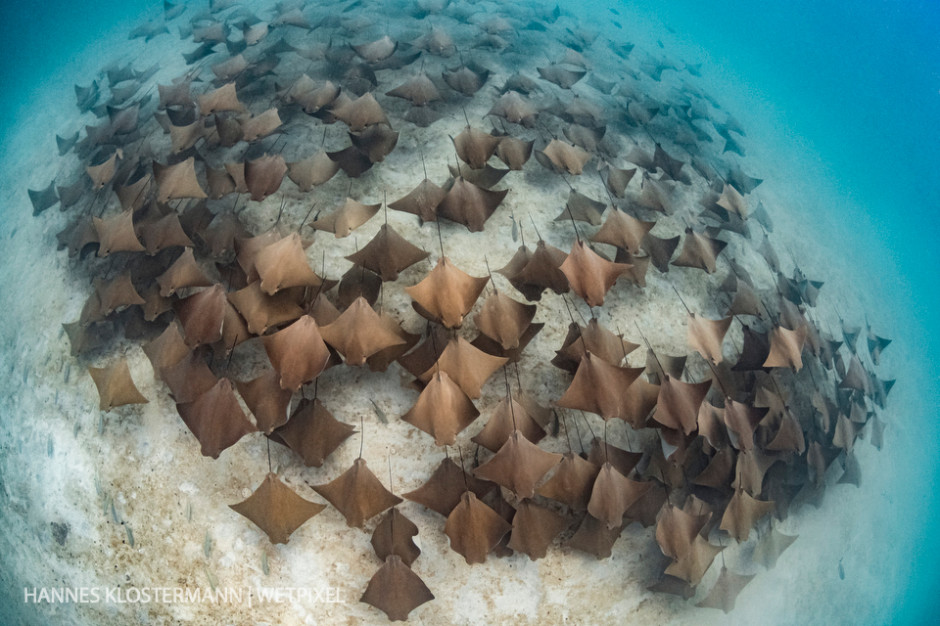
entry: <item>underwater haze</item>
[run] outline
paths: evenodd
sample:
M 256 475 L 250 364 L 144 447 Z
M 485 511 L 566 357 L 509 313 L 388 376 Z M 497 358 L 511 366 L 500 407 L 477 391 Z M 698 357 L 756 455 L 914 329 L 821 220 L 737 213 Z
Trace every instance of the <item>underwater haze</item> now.
M 617 623 L 622 615 L 649 623 L 746 623 L 791 624 L 815 620 L 867 624 L 918 624 L 934 622 L 940 603 L 940 576 L 934 563 L 940 544 L 935 521 L 940 508 L 940 401 L 940 313 L 940 135 L 940 3 L 935 1 L 861 0 L 854 2 L 819 0 L 701 2 L 694 0 L 646 0 L 615 2 L 565 0 L 557 3 L 563 20 L 569 17 L 582 28 L 600 35 L 597 41 L 636 45 L 632 59 L 641 53 L 677 62 L 677 70 L 664 73 L 665 78 L 693 66 L 700 69 L 699 83 L 720 106 L 714 110 L 734 117 L 747 132 L 742 142 L 747 148 L 747 157 L 741 159 L 748 174 L 764 179 L 750 196 L 773 208 L 780 238 L 779 255 L 795 266 L 809 266 L 808 278 L 822 281 L 820 319 L 844 319 L 843 327 L 861 327 L 860 346 L 870 325 L 873 331 L 892 340 L 877 371 L 880 378 L 898 380 L 883 409 L 871 410 L 886 424 L 884 445 L 874 452 L 869 435 L 855 444 L 864 448 L 861 486 L 835 485 L 830 472 L 829 487 L 847 508 L 844 517 L 833 503 L 803 517 L 806 504 L 786 520 L 785 532 L 800 536 L 794 546 L 806 563 L 794 562 L 781 555 L 775 578 L 766 578 L 759 588 L 773 595 L 772 580 L 780 596 L 766 599 L 741 595 L 738 607 L 729 613 L 695 607 L 696 600 L 646 604 L 631 597 L 613 597 L 601 590 L 619 589 L 619 567 L 626 567 L 632 588 L 645 589 L 651 581 L 634 574 L 651 568 L 663 558 L 649 528 L 625 527 L 623 533 L 636 546 L 653 545 L 619 552 L 605 565 L 561 560 L 559 547 L 537 568 L 510 565 L 501 570 L 486 570 L 496 558 L 470 567 L 460 557 L 456 566 L 448 560 L 435 571 L 434 555 L 446 551 L 446 539 L 432 539 L 421 525 L 423 556 L 416 561 L 432 589 L 447 619 L 472 624 L 521 616 L 520 623 L 602 622 Z M 77 120 L 73 84 L 86 84 L 104 67 L 116 61 L 141 69 L 164 60 L 150 57 L 147 51 L 157 46 L 161 53 L 177 43 L 179 19 L 151 42 L 129 41 L 126 33 L 143 22 L 162 16 L 162 3 L 138 0 L 104 0 L 82 3 L 51 0 L 42 4 L 0 1 L 0 52 L 6 61 L 0 70 L 0 164 L 17 164 L 16 178 L 0 172 L 3 205 L 0 214 L 9 223 L 25 224 L 33 208 L 25 190 L 44 188 L 57 170 L 46 165 L 55 153 L 55 135 L 70 133 L 85 126 L 49 114 L 62 110 L 58 105 L 46 107 L 46 103 L 68 99 Z M 82 437 L 100 423 L 91 381 L 74 382 L 87 363 L 82 361 L 72 369 L 72 386 L 85 384 L 77 390 L 33 372 L 23 376 L 23 385 L 46 390 L 21 397 L 10 394 L 4 400 L 0 423 L 0 455 L 23 459 L 25 474 L 40 475 L 47 450 L 44 436 L 20 439 L 12 435 L 14 419 L 39 420 L 50 411 L 49 397 L 55 392 L 55 404 L 71 393 L 76 398 L 71 407 L 84 407 Z M 369 379 L 361 384 L 376 409 L 368 408 L 364 429 L 365 447 L 376 446 L 375 458 L 368 461 L 383 483 L 395 462 L 398 486 L 411 485 L 424 469 L 414 460 L 396 456 L 385 465 L 389 448 L 408 451 L 413 435 L 426 445 L 427 434 L 407 430 L 408 446 L 377 437 L 370 443 L 370 417 L 375 424 L 400 421 L 398 378 L 391 382 Z M 36 580 L 21 565 L 26 557 L 13 555 L 0 553 L 0 598 L 9 609 L 10 623 L 41 623 L 49 619 L 95 619 L 80 611 L 44 612 L 22 603 L 24 586 L 80 585 L 93 566 L 83 561 L 70 562 L 56 546 L 51 547 L 68 572 L 68 582 Z M 476 243 L 461 229 L 449 243 L 425 223 L 409 224 L 404 234 L 429 250 L 434 261 L 447 242 L 449 256 L 472 258 L 475 245 L 490 258 L 485 267 L 482 258 L 467 270 L 473 276 L 484 276 L 491 262 L 495 268 L 505 265 L 516 246 L 516 226 L 529 227 L 504 206 L 493 215 L 502 219 L 497 233 L 505 240 Z M 246 498 L 250 490 L 239 475 L 237 486 L 219 485 L 226 473 L 220 469 L 205 480 L 213 487 L 197 485 L 183 497 L 175 486 L 201 474 L 201 458 L 181 462 L 180 477 L 143 480 L 132 496 L 142 510 L 149 490 L 166 492 L 154 499 L 167 509 L 165 517 L 183 523 L 178 504 L 201 488 L 218 490 L 226 504 Z M 59 335 L 60 325 L 75 318 L 91 281 L 73 265 L 66 267 L 65 251 L 54 273 L 75 281 L 63 286 L 63 303 L 47 307 L 39 295 L 33 312 L 33 302 L 12 299 L 12 290 L 1 294 L 3 305 L 17 311 L 10 319 L 26 319 L 38 326 L 35 318 L 48 317 L 49 337 Z M 16 489 L 12 485 L 31 484 L 27 478 L 14 480 L 14 461 L 0 466 L 0 503 L 16 503 L 0 514 L 0 528 L 35 524 L 35 535 L 46 533 L 55 510 L 52 497 L 35 496 Z M 355 189 L 363 194 L 363 202 L 383 203 L 383 191 L 392 199 L 421 179 L 420 168 L 425 158 L 419 139 L 406 142 L 404 130 L 395 156 L 409 155 L 408 168 L 396 169 L 375 188 L 364 189 L 358 181 L 332 183 L 337 199 Z M 116 429 L 128 447 L 106 453 L 131 458 L 147 450 L 159 456 L 144 440 L 174 444 L 194 458 L 199 454 L 186 429 L 188 452 L 179 433 L 167 433 L 154 426 L 152 412 L 139 419 L 122 418 Z M 247 520 L 236 519 L 235 530 L 210 542 L 208 530 L 190 540 L 184 549 L 208 561 L 211 554 L 233 570 L 248 559 L 244 528 L 236 525 Z M 7 225 L 0 232 L 0 251 L 9 252 L 0 263 L 1 285 L 11 284 L 16 273 L 42 278 L 43 267 L 24 268 L 15 254 L 26 251 L 19 239 L 28 227 Z M 525 176 L 511 171 L 503 186 L 535 186 L 529 204 L 537 207 L 548 206 L 553 194 L 563 199 L 548 209 L 531 209 L 557 214 L 569 189 L 538 190 L 545 171 L 532 158 Z M 649 292 L 669 303 L 663 310 L 654 303 L 641 307 L 643 325 L 671 321 L 685 324 L 685 317 L 663 275 L 658 274 Z M 7 326 L 0 354 L 0 370 L 12 372 L 20 359 L 41 363 L 47 358 L 40 349 L 15 352 L 9 347 L 19 331 Z M 72 449 L 57 441 L 54 453 L 50 435 L 48 456 L 56 463 L 73 463 L 87 471 L 82 479 L 87 490 L 98 462 L 66 451 Z M 278 555 L 285 571 L 304 572 L 319 580 L 326 576 L 296 554 L 288 553 L 293 544 L 263 554 L 266 577 L 269 553 Z M 556 608 L 549 612 L 532 605 L 544 591 L 542 585 L 568 576 L 572 582 L 565 583 Z M 538 339 L 552 342 L 549 359 L 563 339 L 569 313 L 556 302 L 551 314 L 562 322 Z M 445 145 L 448 151 L 427 162 L 427 169 L 440 175 L 454 160 L 450 143 L 428 141 L 425 146 Z M 79 506 L 67 509 L 74 535 L 100 527 L 100 520 L 82 519 Z M 705 287 L 692 277 L 678 283 L 691 303 L 705 301 Z M 543 405 L 559 399 L 562 391 L 552 388 L 548 374 L 534 368 L 531 376 L 543 382 Z M 58 227 L 34 224 L 33 240 L 48 243 L 51 257 Z M 138 567 L 136 585 L 171 583 L 148 579 L 147 559 L 131 557 L 129 568 Z M 357 428 L 356 433 L 343 450 L 351 462 L 359 448 L 359 417 L 336 415 Z M 196 512 L 212 522 L 223 518 L 230 528 L 236 515 L 217 502 L 216 511 Z M 556 3 L 527 0 L 511 3 L 550 15 Z M 814 581 L 801 579 L 801 572 L 821 577 L 817 594 L 798 599 L 787 594 L 814 588 Z M 95 616 L 113 623 L 136 619 L 134 612 L 120 613 L 120 608 Z M 67 500 L 71 468 L 54 470 L 62 482 L 54 493 Z M 256 584 L 262 567 L 253 563 L 238 570 L 244 581 Z M 237 457 L 266 465 L 263 447 L 259 444 Z M 324 623 L 341 623 L 346 618 L 341 605 L 328 614 L 314 614 Z M 613 55 L 609 51 L 605 77 L 615 81 L 626 80 L 626 73 L 618 76 Z M 611 328 L 640 344 L 632 320 Z M 209 7 L 206 1 L 179 2 L 188 7 L 182 21 Z M 184 571 L 189 580 L 214 580 L 209 568 Z M 853 607 L 852 593 L 858 595 L 859 614 L 835 615 L 831 607 Z M 386 623 L 385 616 L 370 608 L 364 619 L 359 612 L 349 619 Z M 660 345 L 672 346 L 676 337 L 684 342 L 685 330 L 664 332 Z M 443 614 L 433 613 L 421 618 L 423 607 L 411 614 L 413 623 L 432 623 Z M 336 542 L 351 544 L 346 526 L 337 516 Z M 539 66 L 554 61 L 547 52 L 533 48 L 530 55 Z M 328 574 L 353 577 L 341 556 Z M 553 234 L 545 237 L 567 253 L 572 243 Z M 241 4 L 269 12 L 275 3 L 259 0 Z M 595 575 L 604 581 L 594 596 L 584 591 Z M 707 580 L 711 583 L 725 563 L 724 556 L 715 561 Z M 108 549 L 101 551 L 125 568 L 128 558 Z M 131 364 L 135 380 L 151 377 L 148 363 L 145 370 Z M 606 186 L 598 186 L 592 195 L 607 207 Z M 448 133 L 457 134 L 465 124 L 463 116 L 448 125 Z M 487 607 L 482 615 L 473 612 L 474 601 L 461 599 L 462 593 Z M 296 613 L 283 613 L 274 619 L 302 620 L 300 608 Z M 545 148 L 545 135 L 529 133 L 539 149 Z M 411 301 L 403 298 L 398 309 L 414 315 Z M 826 536 L 827 522 L 819 511 L 832 516 L 832 536 Z M 242 469 L 231 459 L 225 467 L 233 476 Z M 633 313 L 625 296 L 610 299 Z M 306 210 L 290 217 L 303 228 Z M 248 484 L 253 490 L 262 475 L 252 472 Z M 761 602 L 779 611 L 770 615 L 761 614 Z M 310 265 L 319 271 L 319 251 L 310 257 Z M 33 219 L 38 223 L 60 209 L 54 208 Z M 160 545 L 160 530 L 151 532 L 153 546 Z M 384 412 L 374 400 L 391 397 Z M 529 210 L 522 200 L 514 200 L 514 210 Z M 467 581 L 477 574 L 491 587 Z M 672 156 L 688 161 L 686 152 L 676 149 Z M 841 338 L 841 328 L 820 328 Z M 752 586 L 773 572 L 761 570 Z M 745 258 L 752 268 L 758 258 L 756 252 Z M 869 523 L 856 523 L 855 518 L 871 514 Z M 569 594 L 574 607 L 570 614 L 564 605 Z M 137 542 L 146 545 L 148 535 L 140 531 Z M 162 74 L 156 82 L 167 85 L 171 76 Z M 317 234 L 318 242 L 334 236 L 328 232 Z M 594 315 L 594 306 L 582 308 L 583 315 Z M 703 360 L 700 369 L 705 377 L 711 371 Z M 483 128 L 490 127 L 477 116 L 473 123 Z M 403 405 L 405 409 L 418 397 L 413 393 Z M 190 621 L 185 613 L 173 615 L 182 622 Z M 160 550 L 154 550 L 149 558 L 160 561 Z M 493 375 L 502 390 L 503 373 Z M 595 421 L 607 436 L 607 422 Z M 42 284 L 46 293 L 56 290 L 55 285 Z M 440 587 L 432 587 L 428 578 L 433 574 Z M 29 345 L 29 340 L 19 337 L 15 345 Z M 157 402 L 151 397 L 148 411 L 155 411 Z M 303 482 L 297 469 L 293 476 L 297 485 Z M 544 230 L 557 223 L 546 217 Z M 189 40 L 181 50 L 189 51 L 195 45 Z M 751 555 L 751 547 L 733 554 Z M 355 250 L 368 239 L 361 234 Z M 159 406 L 175 406 L 165 398 Z M 318 7 L 316 2 L 308 1 L 306 8 Z M 501 7 L 501 3 L 486 3 L 486 7 Z M 0 623 L 6 609 L 0 604 Z M 509 75 L 511 67 L 496 71 Z M 475 5 L 468 0 L 453 5 Z M 452 447 L 447 458 L 457 458 Z M 11 544 L 0 541 L 0 551 Z M 395 130 L 408 129 L 403 121 Z M 176 463 L 171 454 L 166 466 Z M 420 276 L 408 274 L 416 284 Z M 59 319 L 65 310 L 71 311 L 66 318 Z M 446 62 L 456 66 L 456 56 Z M 569 169 L 573 185 L 577 176 Z M 13 408 L 26 412 L 14 416 Z M 352 255 L 352 241 L 345 252 Z M 178 52 L 173 61 L 181 66 Z M 601 168 L 591 181 L 596 184 Z M 507 240 L 511 223 L 512 242 Z M 668 148 L 670 137 L 662 137 Z M 35 554 L 38 563 L 45 555 Z

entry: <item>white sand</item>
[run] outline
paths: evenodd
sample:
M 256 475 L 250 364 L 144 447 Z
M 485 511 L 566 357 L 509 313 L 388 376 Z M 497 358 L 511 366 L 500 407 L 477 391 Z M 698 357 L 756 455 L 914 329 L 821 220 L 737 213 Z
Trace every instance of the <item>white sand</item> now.
M 38 188 L 73 166 L 55 156 L 54 134 L 78 129 L 71 87 L 141 43 L 126 41 L 121 30 L 57 75 L 34 96 L 44 113 L 28 120 L 4 145 L 0 194 L 6 217 L 0 228 L 0 251 L 8 262 L 0 277 L 0 301 L 8 304 L 0 335 L 8 391 L 0 398 L 0 524 L 0 582 L 22 622 L 120 624 L 140 620 L 162 623 L 383 623 L 384 616 L 357 600 L 379 564 L 370 547 L 368 533 L 348 527 L 332 507 L 300 528 L 286 545 L 274 546 L 251 524 L 226 506 L 248 496 L 268 471 L 263 437 L 250 435 L 215 461 L 203 457 L 138 345 L 120 345 L 149 404 L 107 413 L 101 435 L 95 388 L 81 363 L 72 357 L 60 323 L 75 320 L 90 289 L 83 268 L 55 250 L 55 234 L 66 223 L 56 208 L 33 219 L 26 187 Z M 426 623 L 727 623 L 820 623 L 857 615 L 860 621 L 883 622 L 905 579 L 898 566 L 911 552 L 915 536 L 890 531 L 896 518 L 919 515 L 919 494 L 909 479 L 918 463 L 915 429 L 899 416 L 920 413 L 915 379 L 904 374 L 890 397 L 884 448 L 879 454 L 864 440 L 855 446 L 863 474 L 862 487 L 830 486 L 821 508 L 801 507 L 776 528 L 801 537 L 770 571 L 760 571 L 744 559 L 754 542 L 725 550 L 724 560 L 734 570 L 760 573 L 741 594 L 731 616 L 644 590 L 665 563 L 649 529 L 627 527 L 606 561 L 556 545 L 538 562 L 519 555 L 470 566 L 448 546 L 441 517 L 407 501 L 400 509 L 418 525 L 421 555 L 413 566 L 437 598 L 413 612 L 412 621 Z M 767 180 L 755 193 L 772 212 L 778 237 L 795 251 L 807 276 L 826 280 L 821 301 L 836 302 L 854 324 L 868 311 L 877 329 L 897 339 L 886 354 L 880 371 L 900 375 L 908 357 L 900 331 L 905 321 L 879 309 L 879 295 L 891 279 L 891 267 L 871 276 L 843 221 L 829 220 L 811 237 L 806 229 L 839 197 L 822 176 L 806 182 L 805 157 L 742 99 L 727 103 L 748 131 L 746 170 Z M 386 484 L 390 454 L 396 493 L 419 487 L 442 456 L 429 437 L 397 419 L 417 398 L 395 365 L 385 375 L 334 367 L 320 381 L 321 398 L 339 419 L 364 428 L 364 458 Z M 546 225 L 561 210 L 563 196 L 544 170 L 533 162 L 503 180 L 513 190 L 486 227 L 491 240 L 483 251 L 462 226 L 444 225 L 446 253 L 462 270 L 483 276 L 485 251 L 493 268 L 503 266 L 517 245 L 510 240 L 510 213 L 535 217 L 549 243 L 568 249 L 570 225 Z M 23 605 L 23 587 L 209 587 L 211 577 L 220 587 L 298 587 L 337 593 L 342 603 L 300 602 L 261 606 L 170 603 Z M 650 269 L 645 291 L 619 284 L 600 317 L 634 340 L 633 319 L 647 332 L 654 346 L 669 353 L 686 353 L 684 314 L 669 285 L 676 284 L 692 305 L 714 314 L 704 303 L 705 287 L 720 280 L 692 270 L 673 269 L 666 277 Z M 353 195 L 371 203 L 399 197 L 423 178 L 416 148 L 421 140 L 432 179 L 445 179 L 449 135 L 458 132 L 464 121 L 453 119 L 401 139 L 395 152 L 375 171 L 352 183 Z M 545 403 L 559 396 L 566 379 L 546 362 L 563 339 L 568 321 L 559 297 L 546 293 L 536 318 L 547 326 L 526 352 L 544 363 L 523 372 L 524 384 Z M 282 477 L 308 499 L 322 501 L 307 485 L 329 481 L 349 466 L 360 448 L 356 434 L 319 469 L 304 469 L 283 447 L 271 446 Z M 380 215 L 343 241 L 320 233 L 308 257 L 316 263 L 327 246 L 327 275 L 337 276 L 349 266 L 342 258 L 378 231 Z M 384 303 L 413 332 L 422 326 L 400 287 L 416 283 L 430 267 L 426 262 L 406 270 Z M 437 257 L 437 231 L 391 211 L 392 226 Z M 341 175 L 314 193 L 329 207 L 346 195 L 347 180 Z M 504 392 L 499 375 L 488 382 L 478 406 L 484 416 Z M 273 222 L 278 206 L 272 200 L 248 210 L 260 229 Z M 155 60 L 178 46 L 175 34 L 147 44 Z M 70 530 L 63 546 L 53 540 L 49 522 L 68 522 Z M 722 562 L 720 556 L 700 585 L 696 601 L 708 591 Z M 603 198 L 597 177 L 577 182 L 580 191 Z M 627 448 L 626 429 L 620 423 L 610 428 L 610 442 Z M 739 330 L 725 341 L 725 356 L 733 356 L 741 340 Z M 664 219 L 656 234 L 678 233 L 679 225 Z M 368 400 L 373 399 L 391 420 L 382 425 Z M 563 440 L 545 440 L 544 448 L 564 451 Z M 133 531 L 133 549 L 124 528 L 113 520 L 114 513 Z M 296 205 L 289 216 L 298 224 L 306 209 Z M 832 241 L 846 241 L 850 251 L 835 253 Z M 380 73 L 379 93 L 395 86 Z M 166 68 L 154 79 L 164 83 L 175 73 Z M 817 317 L 833 323 L 831 311 L 824 307 Z M 207 532 L 213 543 L 208 558 L 203 552 Z M 498 287 L 512 291 L 503 277 L 495 277 Z M 655 49 L 655 36 L 637 46 Z M 261 572 L 264 554 L 271 573 Z M 482 417 L 465 435 L 483 426 Z M 485 110 L 467 112 L 479 120 Z M 834 464 L 832 484 L 841 471 Z

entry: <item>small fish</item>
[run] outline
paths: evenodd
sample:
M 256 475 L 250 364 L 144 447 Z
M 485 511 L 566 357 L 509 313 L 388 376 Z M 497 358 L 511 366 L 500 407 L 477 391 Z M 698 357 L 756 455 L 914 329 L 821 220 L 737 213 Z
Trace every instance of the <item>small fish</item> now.
M 620 22 L 615 20 L 612 20 L 612 24 L 617 28 L 622 30 L 622 26 Z
M 609 8 L 608 10 L 615 15 L 620 15 L 620 13 L 617 9 L 613 8 Z
M 127 538 L 127 542 L 130 547 L 134 548 L 135 544 L 134 537 L 131 529 L 129 525 L 125 525 L 125 529 Z
M 203 548 L 205 557 L 209 559 L 212 549 L 212 540 L 210 536 L 208 530 L 205 535 Z
M 104 415 L 103 413 L 99 413 L 99 417 L 97 430 L 99 435 L 103 434 L 104 430 Z
M 841 557 L 838 565 L 838 569 L 840 580 L 844 580 L 845 578 L 845 573 Z
M 119 515 L 116 509 L 113 498 L 110 502 L 110 510 L 113 521 L 117 524 L 121 524 L 122 520 Z
M 218 582 L 216 578 L 211 571 L 206 568 L 205 571 L 209 584 L 213 591 L 217 588 Z
M 269 575 L 270 572 L 267 554 L 266 552 L 262 552 L 261 562 L 262 566 L 262 570 L 265 576 Z
M 518 239 L 518 224 L 514 217 L 511 216 L 512 223 L 512 227 L 511 234 L 513 242 L 516 242 Z
M 69 382 L 71 370 L 71 363 L 67 364 L 65 371 L 64 380 L 66 384 Z
M 187 521 L 192 521 L 193 517 L 193 510 L 192 503 L 188 501 L 187 505 L 186 514 Z
M 48 439 L 47 446 L 47 457 L 52 458 L 54 454 L 54 443 L 52 438 L 51 437 Z
M 387 416 L 381 408 L 377 405 L 375 401 L 370 399 L 371 404 L 372 403 L 375 412 L 380 420 L 384 424 L 388 424 Z

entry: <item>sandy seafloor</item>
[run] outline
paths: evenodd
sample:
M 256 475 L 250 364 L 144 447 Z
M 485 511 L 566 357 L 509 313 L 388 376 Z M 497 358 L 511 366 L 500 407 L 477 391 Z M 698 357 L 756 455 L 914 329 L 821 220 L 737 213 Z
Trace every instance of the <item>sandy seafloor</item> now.
M 25 189 L 42 187 L 61 171 L 53 137 L 79 128 L 72 88 L 144 44 L 127 40 L 121 24 L 29 96 L 33 111 L 2 144 L 1 171 L 0 276 L 0 367 L 6 383 L 0 399 L 0 584 L 5 623 L 124 624 L 128 623 L 259 624 L 384 623 L 384 615 L 357 600 L 378 564 L 364 531 L 348 528 L 332 507 L 300 528 L 286 545 L 275 546 L 226 505 L 245 499 L 267 473 L 264 439 L 250 435 L 215 461 L 202 456 L 138 344 L 119 344 L 149 404 L 106 413 L 100 435 L 97 391 L 82 364 L 71 356 L 61 323 L 75 320 L 90 289 L 82 269 L 55 248 L 55 235 L 65 223 L 57 207 L 34 219 Z M 891 268 L 872 269 L 869 241 L 837 213 L 856 210 L 828 182 L 813 156 L 742 94 L 724 88 L 719 99 L 746 127 L 747 170 L 766 179 L 754 193 L 773 213 L 776 239 L 795 251 L 807 276 L 825 280 L 824 302 L 836 302 L 852 324 L 864 323 L 866 313 L 877 331 L 894 339 L 878 371 L 898 381 L 881 416 L 887 426 L 881 452 L 862 439 L 855 448 L 863 476 L 861 487 L 834 484 L 841 470 L 834 463 L 821 507 L 799 506 L 777 529 L 800 537 L 767 572 L 742 559 L 754 542 L 724 551 L 728 567 L 759 575 L 743 590 L 731 615 L 646 590 L 663 561 L 650 529 L 628 526 L 606 561 L 556 545 L 535 563 L 521 554 L 468 567 L 448 546 L 439 517 L 408 501 L 400 508 L 419 525 L 422 554 L 413 566 L 437 598 L 411 614 L 414 623 L 861 623 L 886 623 L 911 574 L 906 567 L 922 528 L 913 523 L 899 528 L 896 521 L 920 519 L 926 502 L 915 478 L 923 463 L 922 430 L 907 417 L 923 415 L 917 369 L 902 367 L 921 358 L 901 307 L 881 308 L 884 291 L 895 288 Z M 325 400 L 335 415 L 350 423 L 365 420 L 364 458 L 386 483 L 386 456 L 391 454 L 397 494 L 418 487 L 441 455 L 425 435 L 397 419 L 416 399 L 393 365 L 388 375 L 333 370 L 324 374 L 321 391 L 344 382 L 356 386 L 357 395 L 326 391 Z M 304 602 L 262 606 L 194 604 L 23 604 L 23 587 L 208 587 L 210 576 L 222 587 L 295 587 L 336 590 L 343 603 Z M 685 353 L 684 314 L 665 279 L 650 270 L 648 289 L 615 288 L 611 309 L 647 329 L 654 346 L 672 353 Z M 378 175 L 352 183 L 365 200 L 380 202 L 379 188 L 395 199 L 418 182 L 416 138 L 404 136 Z M 309 499 L 321 501 L 307 485 L 326 482 L 348 466 L 358 453 L 358 434 L 341 447 L 322 469 L 302 469 L 286 450 L 271 447 L 285 479 Z M 524 174 L 507 177 L 509 207 L 551 220 L 561 201 L 517 192 L 528 179 L 545 175 L 533 161 Z M 550 355 L 562 340 L 568 322 L 556 314 L 561 301 L 546 297 L 535 320 L 550 323 L 530 348 Z M 503 266 L 516 246 L 509 238 L 509 209 L 504 205 L 486 225 L 496 236 L 489 253 L 492 266 Z M 446 242 L 448 255 L 470 274 L 485 274 L 482 256 L 462 242 L 465 231 L 451 224 Z M 547 365 L 525 374 L 541 401 L 558 396 L 560 375 Z M 421 246 L 434 250 L 437 232 L 392 213 L 390 223 Z M 668 276 L 691 301 L 704 306 L 698 272 L 673 269 Z M 178 63 L 176 36 L 162 36 L 146 44 L 149 64 L 165 55 Z M 644 30 L 638 17 L 629 35 L 611 31 L 650 49 L 663 34 Z M 258 225 L 270 224 L 278 207 L 268 204 L 250 209 Z M 503 391 L 495 376 L 485 388 L 481 406 L 492 405 Z M 445 178 L 447 153 L 428 160 L 433 179 Z M 696 600 L 708 592 L 722 562 L 719 556 L 700 586 Z M 341 174 L 323 191 L 339 200 L 348 185 Z M 403 274 L 402 282 L 414 285 L 429 267 L 422 263 Z M 67 523 L 70 531 L 62 546 L 54 540 L 51 523 Z M 376 217 L 356 233 L 361 242 L 371 237 L 382 221 Z M 407 311 L 408 299 L 401 293 L 385 302 L 390 310 Z M 372 397 L 391 419 L 387 426 L 379 422 L 367 399 Z M 432 126 L 437 141 L 446 137 L 444 124 L 460 129 L 463 119 Z M 740 346 L 740 329 L 725 341 L 726 356 Z M 816 314 L 835 328 L 833 311 L 824 305 Z M 114 523 L 114 513 L 133 531 L 134 547 L 129 546 L 125 528 Z M 153 79 L 165 83 L 180 71 L 167 68 Z M 611 442 L 625 445 L 622 428 L 612 430 Z M 337 253 L 331 273 L 335 275 L 347 268 Z M 332 235 L 319 234 L 316 243 L 333 245 Z M 203 549 L 207 532 L 213 543 L 208 558 Z M 352 238 L 335 242 L 349 254 Z M 271 574 L 261 572 L 265 553 Z M 786 271 L 790 256 L 780 253 Z

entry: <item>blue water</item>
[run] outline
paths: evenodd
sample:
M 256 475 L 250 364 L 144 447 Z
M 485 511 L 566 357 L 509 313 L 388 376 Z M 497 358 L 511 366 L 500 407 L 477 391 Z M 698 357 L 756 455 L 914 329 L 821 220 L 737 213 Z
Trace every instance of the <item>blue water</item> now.
M 940 51 L 940 1 L 863 0 L 855 2 L 816 0 L 702 2 L 698 0 L 641 0 L 611 3 L 567 3 L 572 14 L 586 11 L 623 22 L 623 37 L 631 40 L 630 15 L 632 11 L 662 25 L 662 32 L 643 34 L 699 50 L 704 73 L 736 85 L 741 94 L 767 106 L 781 123 L 781 134 L 793 136 L 815 153 L 837 195 L 845 199 L 845 207 L 830 207 L 857 239 L 855 247 L 879 252 L 863 259 L 889 288 L 885 306 L 910 312 L 899 317 L 911 325 L 899 333 L 911 343 L 912 367 L 925 372 L 921 404 L 931 412 L 904 418 L 922 421 L 925 442 L 936 442 L 935 408 L 940 402 L 940 380 L 933 369 L 940 364 L 940 333 L 934 329 L 940 304 L 940 244 Z M 35 91 L 70 57 L 94 47 L 96 40 L 160 12 L 160 3 L 137 0 L 99 0 L 89 3 L 54 0 L 40 4 L 5 1 L 0 6 L 0 138 L 8 135 L 11 125 L 34 115 L 27 107 Z M 912 579 L 906 597 L 896 599 L 895 623 L 930 623 L 940 592 L 940 579 L 933 565 L 940 543 L 927 520 L 919 530 L 924 539 L 917 562 L 909 565 Z M 940 507 L 934 486 L 940 484 L 940 458 L 923 475 L 923 493 L 932 511 Z M 622 13 L 617 19 L 606 11 L 614 6 Z

